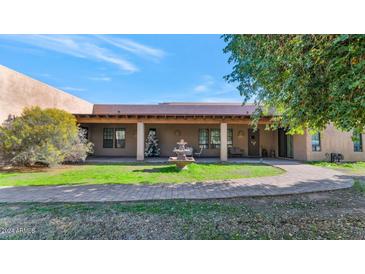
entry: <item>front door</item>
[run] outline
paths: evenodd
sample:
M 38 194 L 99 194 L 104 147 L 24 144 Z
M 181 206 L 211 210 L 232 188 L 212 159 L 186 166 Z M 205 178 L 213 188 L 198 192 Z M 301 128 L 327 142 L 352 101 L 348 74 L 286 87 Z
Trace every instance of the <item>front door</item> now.
M 258 128 L 255 132 L 253 129 L 248 129 L 248 156 L 253 156 L 258 157 L 260 156 L 260 152 L 259 147 L 260 147 L 259 138 L 259 130 Z
M 278 130 L 278 141 L 279 153 L 279 157 L 289 158 L 293 158 L 293 136 L 291 135 L 287 135 L 286 132 L 288 131 L 284 130 L 286 129 L 280 128 Z

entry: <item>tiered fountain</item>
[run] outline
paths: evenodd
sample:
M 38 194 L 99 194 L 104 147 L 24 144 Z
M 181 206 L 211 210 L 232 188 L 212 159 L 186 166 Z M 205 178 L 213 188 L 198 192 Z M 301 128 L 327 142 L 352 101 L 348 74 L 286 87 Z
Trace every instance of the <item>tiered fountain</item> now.
M 169 162 L 176 164 L 176 167 L 181 170 L 187 168 L 187 165 L 192 163 L 196 161 L 195 160 L 193 157 L 188 157 L 187 158 L 186 153 L 190 150 L 186 148 L 186 144 L 188 144 L 182 139 L 177 143 L 178 147 L 179 148 L 174 148 L 173 152 L 176 153 L 177 156 L 175 157 L 171 157 L 169 158 Z

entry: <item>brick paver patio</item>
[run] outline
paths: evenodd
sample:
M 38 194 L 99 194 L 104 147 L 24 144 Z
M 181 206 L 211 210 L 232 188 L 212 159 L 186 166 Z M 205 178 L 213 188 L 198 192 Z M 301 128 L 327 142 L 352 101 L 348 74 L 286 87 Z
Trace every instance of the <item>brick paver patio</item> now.
M 20 187 L 0 187 L 0 202 L 73 202 L 128 201 L 170 199 L 198 199 L 225 198 L 245 196 L 256 196 L 293 194 L 341 189 L 351 187 L 353 183 L 352 177 L 338 171 L 287 160 L 263 160 L 264 163 L 286 170 L 286 173 L 278 176 L 240 179 L 219 181 L 215 182 L 202 182 L 179 184 L 137 185 L 110 184 L 106 185 L 52 186 Z

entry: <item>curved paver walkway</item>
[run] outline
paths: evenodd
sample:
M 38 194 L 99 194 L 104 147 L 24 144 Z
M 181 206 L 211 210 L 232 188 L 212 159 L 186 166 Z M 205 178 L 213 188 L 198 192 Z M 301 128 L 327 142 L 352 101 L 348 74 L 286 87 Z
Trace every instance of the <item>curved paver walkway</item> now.
M 124 185 L 120 184 L 98 185 L 56 186 L 14 187 L 0 187 L 0 202 L 64 202 L 119 201 L 156 200 L 163 199 L 197 199 L 226 198 L 248 196 L 258 196 L 296 194 L 309 192 L 326 191 L 347 188 L 352 186 L 354 179 L 350 176 L 338 171 L 309 165 L 294 161 L 280 160 L 265 160 L 264 163 L 286 170 L 286 173 L 278 176 L 228 180 L 214 182 L 174 184 L 144 185 Z

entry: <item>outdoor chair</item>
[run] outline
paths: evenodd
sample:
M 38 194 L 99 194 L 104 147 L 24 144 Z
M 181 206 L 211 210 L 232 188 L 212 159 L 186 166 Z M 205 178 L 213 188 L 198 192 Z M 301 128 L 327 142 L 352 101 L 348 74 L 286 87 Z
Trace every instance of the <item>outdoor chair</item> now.
M 343 154 L 339 153 L 326 153 L 325 156 L 327 160 L 327 161 L 332 162 L 338 163 L 344 160 L 344 158 Z
M 203 147 L 201 147 L 199 151 L 200 152 L 195 152 L 194 154 L 196 157 L 200 157 L 203 151 Z

